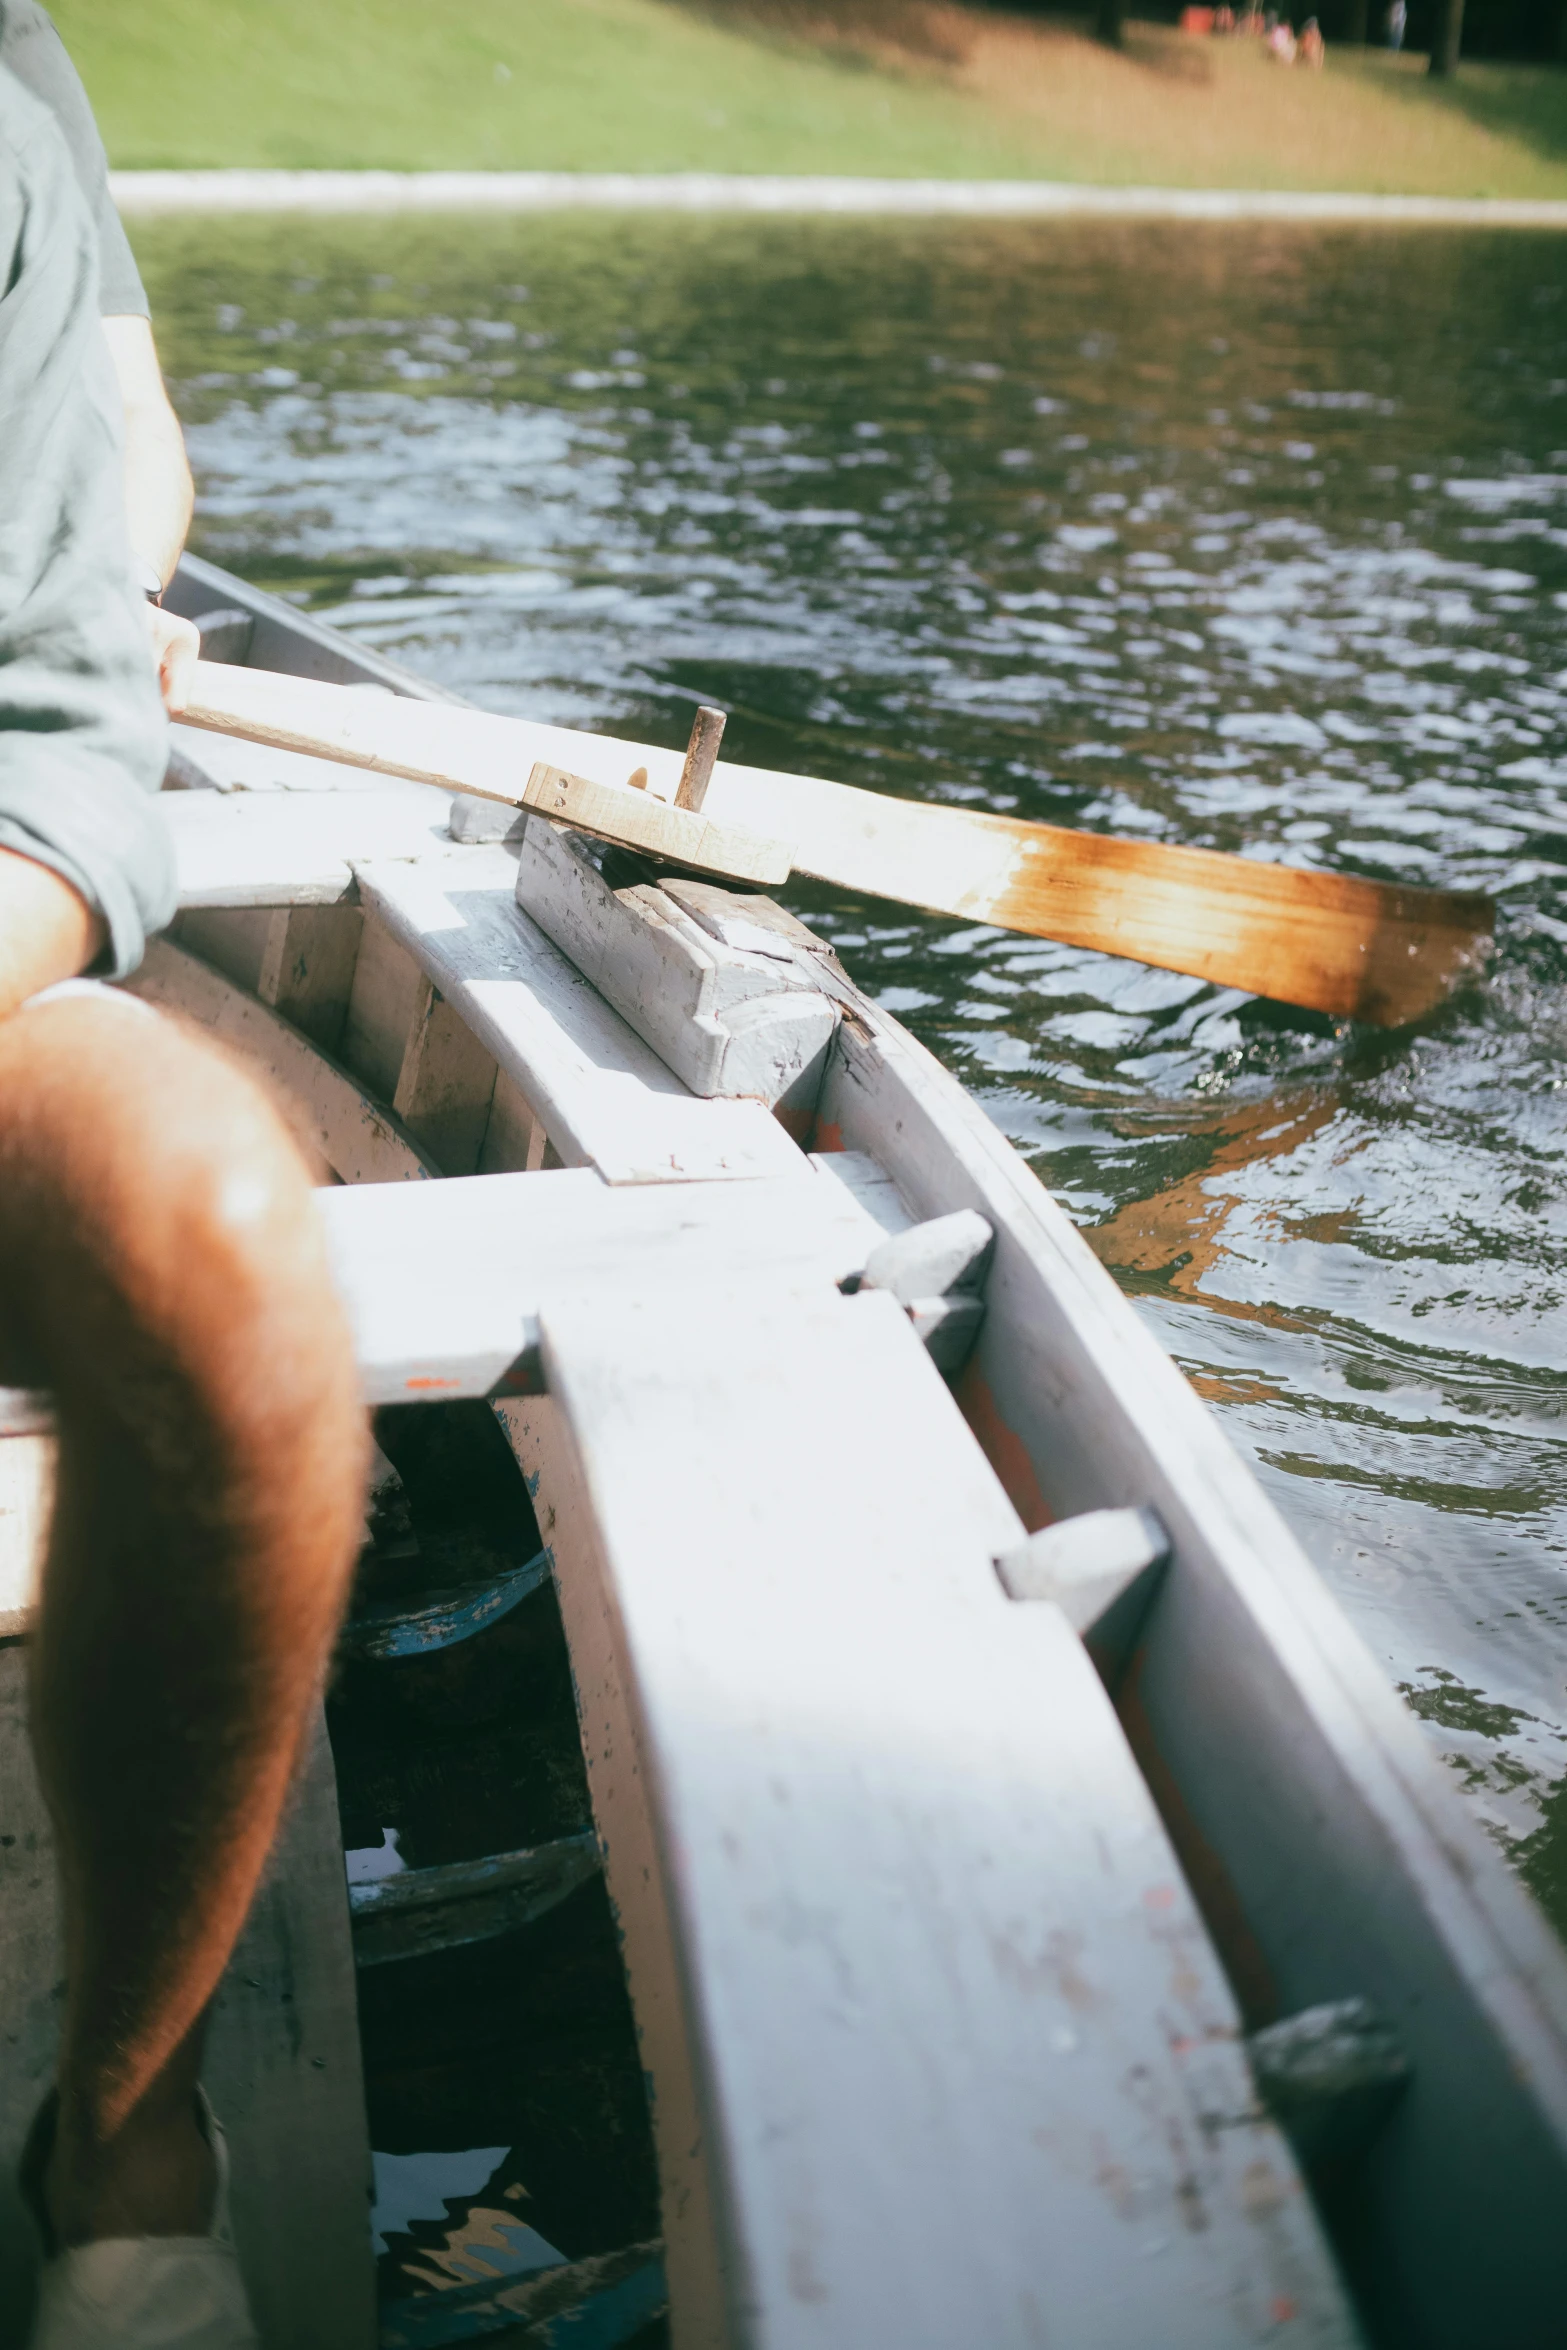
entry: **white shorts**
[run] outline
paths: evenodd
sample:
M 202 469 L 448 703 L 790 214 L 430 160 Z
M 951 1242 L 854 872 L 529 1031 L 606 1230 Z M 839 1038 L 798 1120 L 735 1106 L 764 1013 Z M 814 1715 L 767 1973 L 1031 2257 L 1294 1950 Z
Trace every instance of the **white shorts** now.
M 73 978 L 53 984 L 22 1003 L 18 1010 L 24 1011 L 54 1002 L 79 998 L 117 1003 L 151 1016 L 156 1016 L 154 1007 L 119 986 L 105 981 L 86 978 Z

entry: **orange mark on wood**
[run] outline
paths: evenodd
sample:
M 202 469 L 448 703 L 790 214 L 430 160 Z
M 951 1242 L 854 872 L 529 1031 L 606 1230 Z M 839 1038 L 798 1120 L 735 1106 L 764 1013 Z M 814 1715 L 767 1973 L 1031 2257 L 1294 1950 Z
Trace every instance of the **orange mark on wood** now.
M 432 1376 L 416 1376 L 405 1381 L 405 1390 L 409 1392 L 459 1390 L 462 1384 L 460 1380 L 453 1378 L 443 1378 Z
M 817 1125 L 813 1147 L 816 1152 L 826 1154 L 842 1152 L 845 1148 L 841 1125 L 825 1120 Z
M 774 1108 L 773 1116 L 793 1141 L 802 1149 L 823 1147 L 818 1143 L 813 1142 L 814 1112 L 807 1109 L 789 1108 L 779 1105 Z
M 1054 1515 L 1046 1502 L 1031 1459 L 1022 1439 L 1005 1421 L 984 1378 L 972 1357 L 954 1385 L 957 1404 L 1029 1533 L 1051 1523 Z
M 1273 2323 L 1282 2324 L 1292 2321 L 1298 2314 L 1297 2304 L 1291 2298 L 1281 2295 L 1275 2297 L 1270 2306 L 1270 2316 Z

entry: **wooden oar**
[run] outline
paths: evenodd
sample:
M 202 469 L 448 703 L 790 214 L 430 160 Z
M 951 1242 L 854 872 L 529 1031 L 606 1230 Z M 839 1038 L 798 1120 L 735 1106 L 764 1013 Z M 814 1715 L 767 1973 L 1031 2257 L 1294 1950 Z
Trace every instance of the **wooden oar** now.
M 720 873 L 773 884 L 792 868 L 853 892 L 1121 956 L 1334 1015 L 1397 1026 L 1432 1008 L 1484 959 L 1493 909 L 1484 895 L 1391 884 L 895 798 L 827 781 L 718 762 L 697 810 L 673 804 L 685 764 L 679 752 L 465 709 L 203 661 L 184 720 L 192 725 L 546 812 L 609 837 Z M 632 771 L 645 770 L 646 788 L 632 786 Z

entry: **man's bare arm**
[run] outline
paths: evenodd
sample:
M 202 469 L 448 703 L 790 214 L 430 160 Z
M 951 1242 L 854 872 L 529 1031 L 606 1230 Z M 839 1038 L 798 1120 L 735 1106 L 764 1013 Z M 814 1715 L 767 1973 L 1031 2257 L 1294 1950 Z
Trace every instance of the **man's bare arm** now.
M 97 958 L 105 942 L 105 926 L 76 889 L 51 869 L 18 852 L 0 849 L 0 1018 L 45 987 L 78 974 Z
M 102 320 L 124 407 L 126 498 L 133 552 L 166 582 L 172 575 L 183 547 L 193 508 L 193 486 L 180 425 L 167 396 L 149 321 L 144 315 L 125 315 Z
M 102 322 L 121 393 L 124 416 L 126 498 L 132 553 L 165 584 L 172 576 L 182 552 L 193 509 L 193 486 L 180 425 L 168 399 L 148 318 L 137 314 L 105 317 Z M 149 604 L 154 652 L 166 703 L 172 713 L 183 706 L 200 643 L 190 624 Z

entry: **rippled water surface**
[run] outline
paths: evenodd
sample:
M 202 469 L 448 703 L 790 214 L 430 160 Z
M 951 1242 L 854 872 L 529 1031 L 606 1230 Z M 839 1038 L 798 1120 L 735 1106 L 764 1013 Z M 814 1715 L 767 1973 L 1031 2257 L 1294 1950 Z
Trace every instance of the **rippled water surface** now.
M 1096 956 L 800 888 L 792 900 L 968 1084 L 1052 1187 L 1224 1420 L 1495 1829 L 1567 1927 L 1567 1196 L 1562 1177 L 1567 986 L 1567 242 L 1544 234 L 561 220 L 157 229 L 139 239 L 202 486 L 196 547 L 493 707 L 682 742 L 697 698 L 729 707 L 734 755 L 897 792 L 1365 873 L 1491 889 L 1502 907 L 1492 971 L 1420 1030 L 1379 1037 Z

